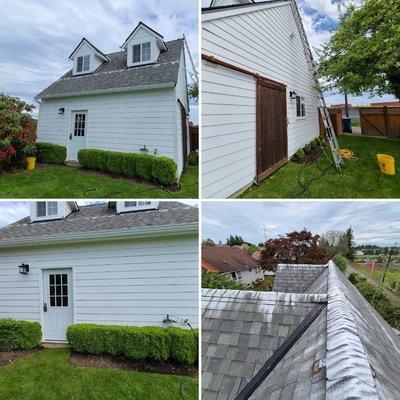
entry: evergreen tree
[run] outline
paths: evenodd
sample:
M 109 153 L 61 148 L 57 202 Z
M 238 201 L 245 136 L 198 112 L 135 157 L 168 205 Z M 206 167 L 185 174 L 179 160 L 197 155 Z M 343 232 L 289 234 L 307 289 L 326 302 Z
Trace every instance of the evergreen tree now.
M 352 261 L 354 261 L 355 257 L 354 240 L 354 236 L 353 232 L 352 227 L 349 227 L 346 232 L 347 243 L 348 249 L 348 253 L 346 254 L 346 258 Z

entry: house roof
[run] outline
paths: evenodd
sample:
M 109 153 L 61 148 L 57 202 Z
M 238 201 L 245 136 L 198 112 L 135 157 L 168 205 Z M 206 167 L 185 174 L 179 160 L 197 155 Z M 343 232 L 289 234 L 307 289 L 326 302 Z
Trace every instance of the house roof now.
M 233 246 L 221 245 L 222 246 L 217 245 L 213 246 L 209 245 L 204 245 L 202 248 L 202 261 L 213 267 L 213 268 L 221 273 L 227 273 L 237 271 L 242 271 L 257 267 L 259 262 L 244 252 L 241 248 Z
M 177 83 L 180 60 L 183 47 L 183 39 L 178 39 L 166 43 L 168 50 L 161 52 L 155 64 L 146 65 L 127 68 L 127 53 L 123 51 L 107 54 L 105 55 L 111 60 L 103 63 L 94 73 L 76 76 L 72 76 L 72 69 L 37 95 L 36 98 L 43 98 L 60 97 L 95 93 L 101 91 L 118 91 L 143 88 L 147 87 L 168 86 L 175 86 Z
M 281 288 L 287 292 L 262 292 L 203 289 L 203 333 L 202 384 L 203 398 L 208 400 L 235 399 L 247 384 L 253 385 L 255 375 L 273 359 L 278 362 L 271 367 L 269 375 L 263 378 L 250 397 L 251 400 L 293 399 L 297 400 L 308 398 L 315 400 L 373 400 L 396 399 L 400 390 L 400 341 L 392 329 L 362 296 L 331 261 L 327 266 L 320 266 L 320 272 L 303 293 L 291 293 L 289 280 L 286 287 Z M 305 332 L 291 341 L 298 330 L 299 325 L 303 325 L 316 306 L 321 306 L 316 318 L 308 321 Z M 277 277 L 287 272 L 289 266 L 278 266 Z M 304 266 L 305 277 L 308 281 L 309 266 Z M 286 353 L 281 350 L 289 342 L 289 348 Z M 302 266 L 295 266 L 297 275 Z
M 151 28 L 147 25 L 141 21 L 140 21 L 136 27 L 134 29 L 128 36 L 125 40 L 123 45 L 119 47 L 124 48 L 126 44 L 128 41 L 132 36 L 141 26 L 145 28 L 150 31 L 160 39 L 163 40 L 164 38 L 161 34 Z
M 164 226 L 174 226 L 182 224 L 197 223 L 198 219 L 198 212 L 197 208 L 176 202 L 159 202 L 159 210 L 145 210 L 141 211 L 117 214 L 115 209 L 109 208 L 107 203 L 87 206 L 80 206 L 79 211 L 73 212 L 64 219 L 60 220 L 52 220 L 36 222 L 31 222 L 29 217 L 24 218 L 12 224 L 0 229 L 0 244 L 6 240 L 32 237 L 36 238 L 43 237 L 50 237 L 68 234 L 118 230 Z

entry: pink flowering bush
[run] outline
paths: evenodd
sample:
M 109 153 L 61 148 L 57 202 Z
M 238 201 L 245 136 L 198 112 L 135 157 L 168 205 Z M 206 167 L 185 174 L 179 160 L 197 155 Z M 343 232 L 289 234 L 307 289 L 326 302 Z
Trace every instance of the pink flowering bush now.
M 25 158 L 36 154 L 36 125 L 30 114 L 34 107 L 19 99 L 0 93 L 0 169 L 9 169 L 22 166 Z

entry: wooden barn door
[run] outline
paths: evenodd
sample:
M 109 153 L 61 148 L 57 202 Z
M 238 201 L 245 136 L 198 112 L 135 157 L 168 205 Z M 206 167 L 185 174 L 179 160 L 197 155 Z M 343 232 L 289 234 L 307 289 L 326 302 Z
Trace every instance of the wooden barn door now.
M 257 138 L 256 142 L 257 150 L 257 175 L 258 181 L 261 181 L 280 167 L 287 162 L 288 158 L 287 154 L 288 150 L 287 137 L 287 117 L 286 86 L 268 80 L 258 79 L 257 84 Z

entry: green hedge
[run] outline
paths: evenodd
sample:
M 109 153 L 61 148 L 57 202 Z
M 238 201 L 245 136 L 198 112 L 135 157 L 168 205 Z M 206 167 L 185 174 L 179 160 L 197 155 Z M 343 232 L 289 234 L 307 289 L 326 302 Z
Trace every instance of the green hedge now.
M 49 143 L 36 143 L 37 153 L 37 161 L 42 163 L 51 164 L 64 164 L 66 160 L 67 155 L 67 151 L 66 147 Z
M 120 355 L 136 360 L 147 359 L 154 360 L 159 362 L 168 360 L 172 360 L 184 364 L 191 364 L 195 363 L 198 357 L 198 336 L 194 331 L 178 328 L 166 328 L 149 326 L 145 327 L 118 326 L 112 325 L 81 324 L 70 325 L 67 331 L 67 339 L 73 350 L 79 353 Z
M 96 149 L 81 149 L 78 153 L 78 159 L 80 164 L 83 168 L 111 173 L 115 175 L 123 175 L 132 178 L 136 177 L 146 181 L 155 182 L 164 185 L 171 185 L 176 183 L 176 173 L 177 167 L 174 161 L 168 157 L 156 156 L 147 154 L 127 153 L 98 150 Z
M 197 166 L 199 162 L 199 158 L 198 151 L 196 150 L 194 151 L 193 151 L 189 154 L 188 161 L 189 165 L 195 165 Z
M 10 319 L 0 319 L 0 351 L 10 351 L 16 349 L 30 350 L 38 346 L 41 340 L 41 325 L 37 322 L 18 321 Z

